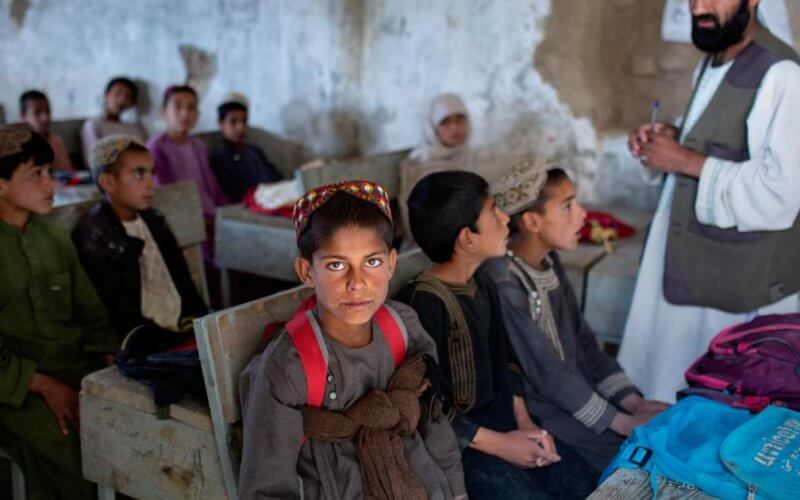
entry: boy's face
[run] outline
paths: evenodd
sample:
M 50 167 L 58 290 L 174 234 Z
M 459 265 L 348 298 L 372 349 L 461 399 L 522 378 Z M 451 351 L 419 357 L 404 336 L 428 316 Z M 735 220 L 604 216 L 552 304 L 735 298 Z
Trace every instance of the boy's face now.
M 247 131 L 247 124 L 248 116 L 245 110 L 235 109 L 227 112 L 219 123 L 221 132 L 224 139 L 237 145 L 244 144 Z
M 557 184 L 547 187 L 549 198 L 544 205 L 544 213 L 540 214 L 533 212 L 529 212 L 533 218 L 534 227 L 540 239 L 553 249 L 560 250 L 571 250 L 577 247 L 580 237 L 580 233 L 586 218 L 586 212 L 576 199 L 576 189 L 574 183 L 569 180 L 563 180 Z
M 10 179 L 0 179 L 0 199 L 5 203 L 16 209 L 20 209 L 31 213 L 43 215 L 48 213 L 52 210 L 54 197 L 55 184 L 51 176 L 50 165 L 34 165 L 33 158 L 26 162 L 21 164 L 13 173 Z
M 170 131 L 187 134 L 195 127 L 198 117 L 198 103 L 196 97 L 189 92 L 177 92 L 170 96 L 164 109 L 164 114 L 167 125 Z
M 448 147 L 457 147 L 465 142 L 467 135 L 467 119 L 465 115 L 461 114 L 455 114 L 446 117 L 438 124 L 436 132 L 438 137 L 442 144 Z
M 118 116 L 128 109 L 133 106 L 134 102 L 133 98 L 133 94 L 128 86 L 122 83 L 115 83 L 108 91 L 105 96 L 105 107 L 107 112 L 115 116 Z
M 387 298 L 389 283 L 394 272 L 396 261 L 396 251 L 387 247 L 386 243 L 374 229 L 351 226 L 340 228 L 319 248 L 314 252 L 311 263 L 299 256 L 296 262 L 296 269 L 301 280 L 314 286 L 320 310 L 321 318 L 326 328 L 334 328 L 340 331 L 367 324 Z
M 48 134 L 51 121 L 51 113 L 49 103 L 46 99 L 30 99 L 27 103 L 25 112 L 21 114 L 22 120 L 29 124 L 35 131 L 45 136 Z
M 476 234 L 468 229 L 470 240 L 474 254 L 484 260 L 506 254 L 509 232 L 508 224 L 509 216 L 496 205 L 493 196 L 487 196 L 484 202 L 483 207 L 476 224 L 478 231 Z
M 105 172 L 100 175 L 99 183 L 112 203 L 124 209 L 136 212 L 149 209 L 155 196 L 154 165 L 151 155 L 144 151 L 129 151 L 122 152 L 118 159 L 119 167 L 116 173 Z

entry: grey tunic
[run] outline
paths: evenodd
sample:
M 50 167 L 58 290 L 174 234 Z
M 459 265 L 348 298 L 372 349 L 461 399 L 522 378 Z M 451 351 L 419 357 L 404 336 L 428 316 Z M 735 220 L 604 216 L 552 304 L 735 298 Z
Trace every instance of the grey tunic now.
M 242 463 L 240 473 L 240 498 L 354 499 L 362 497 L 362 482 L 355 447 L 352 442 L 332 443 L 310 440 L 301 446 L 303 423 L 301 409 L 307 402 L 306 380 L 298 354 L 287 334 L 282 330 L 261 355 L 253 359 L 240 376 L 244 437 Z M 394 363 L 383 335 L 373 322 L 373 339 L 367 346 L 356 349 L 343 347 L 325 334 L 325 341 L 330 354 L 329 371 L 334 377 L 326 390 L 323 407 L 332 410 L 345 410 L 371 389 L 385 389 L 394 371 Z M 442 417 L 440 422 L 420 421 L 417 434 L 405 439 L 406 456 L 410 466 L 422 483 L 431 499 L 449 499 L 466 493 L 459 451 L 454 434 L 446 418 Z M 435 344 L 421 326 L 415 312 L 407 306 L 396 302 L 389 302 L 404 322 L 409 336 L 407 354 L 422 352 L 436 358 Z
M 630 381 L 616 361 L 601 349 L 593 332 L 581 314 L 575 294 L 556 254 L 550 253 L 551 267 L 549 271 L 539 272 L 508 256 L 490 260 L 482 268 L 497 284 L 504 324 L 514 356 L 523 374 L 526 405 L 543 427 L 580 454 L 596 469 L 602 470 L 617 452 L 623 438 L 608 428 L 618 410 L 616 406 L 622 398 L 638 390 Z

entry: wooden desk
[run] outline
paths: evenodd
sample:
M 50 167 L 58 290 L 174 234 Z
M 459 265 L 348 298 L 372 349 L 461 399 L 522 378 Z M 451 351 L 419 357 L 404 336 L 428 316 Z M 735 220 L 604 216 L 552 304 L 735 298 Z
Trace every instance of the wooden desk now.
M 654 497 L 648 474 L 644 471 L 639 469 L 618 469 L 589 496 L 587 500 L 627 500 L 650 499 Z M 662 477 L 658 477 L 658 492 L 657 499 L 662 500 L 710 500 L 714 498 L 697 489 L 668 480 Z

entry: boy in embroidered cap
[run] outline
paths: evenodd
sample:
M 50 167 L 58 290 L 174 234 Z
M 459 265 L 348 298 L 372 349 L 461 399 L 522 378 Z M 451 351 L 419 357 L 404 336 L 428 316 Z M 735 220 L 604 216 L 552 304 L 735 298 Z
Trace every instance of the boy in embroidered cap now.
M 74 229 L 72 236 L 81 261 L 99 293 L 110 314 L 112 323 L 121 340 L 134 328 L 144 327 L 155 332 L 166 330 L 176 332 L 191 329 L 189 319 L 206 315 L 207 309 L 192 280 L 184 256 L 162 214 L 152 207 L 155 191 L 153 159 L 145 146 L 136 137 L 124 135 L 112 135 L 100 139 L 91 151 L 90 164 L 95 181 L 105 197 L 86 214 Z M 181 338 L 166 332 L 166 338 Z
M 562 169 L 539 162 L 525 162 L 515 167 L 494 186 L 495 200 L 510 216 L 511 236 L 508 255 L 488 261 L 482 269 L 496 283 L 503 322 L 511 348 L 524 376 L 526 404 L 530 412 L 536 414 L 542 426 L 581 455 L 600 473 L 615 455 L 624 438 L 635 426 L 643 424 L 666 406 L 662 403 L 644 400 L 618 364 L 600 348 L 594 333 L 582 316 L 575 294 L 556 252 L 574 250 L 577 246 L 586 213 L 577 200 L 575 186 Z
M 271 338 L 264 352 L 256 357 L 239 376 L 244 432 L 243 454 L 240 475 L 240 498 L 365 498 L 390 499 L 459 498 L 466 492 L 460 458 L 453 431 L 445 418 L 439 418 L 438 398 L 433 390 L 427 390 L 429 378 L 435 382 L 435 347 L 411 308 L 386 299 L 397 256 L 391 247 L 392 216 L 385 188 L 364 180 L 346 181 L 313 189 L 298 200 L 293 214 L 299 255 L 294 266 L 301 281 L 314 289 L 314 294 L 302 304 L 293 318 Z
M 434 264 L 401 292 L 401 297 L 416 310 L 424 327 L 436 343 L 443 377 L 447 384 L 446 394 L 454 428 L 461 449 L 468 494 L 471 499 L 586 498 L 597 484 L 589 466 L 572 451 L 553 440 L 552 436 L 535 424 L 525 406 L 520 375 L 509 368 L 510 360 L 495 286 L 478 268 L 487 259 L 503 255 L 506 251 L 508 217 L 495 202 L 484 179 L 476 174 L 464 171 L 449 171 L 429 174 L 415 186 L 408 199 L 409 221 L 415 240 Z
M 41 217 L 52 210 L 54 183 L 49 174 L 53 152 L 45 137 L 33 131 L 26 125 L 0 126 L 0 305 L 0 445 L 24 470 L 28 498 L 34 499 L 67 498 L 93 498 L 93 486 L 82 478 L 79 431 L 78 394 L 82 377 L 112 362 L 117 343 L 104 308 L 80 264 L 68 234 L 62 228 L 47 222 Z
M 246 141 L 248 128 L 248 116 L 249 102 L 245 96 L 232 92 L 222 101 L 217 110 L 222 143 L 211 152 L 212 168 L 222 188 L 230 201 L 236 203 L 240 202 L 247 191 L 261 183 L 270 183 L 280 181 L 283 177 L 279 170 L 268 159 L 260 147 Z

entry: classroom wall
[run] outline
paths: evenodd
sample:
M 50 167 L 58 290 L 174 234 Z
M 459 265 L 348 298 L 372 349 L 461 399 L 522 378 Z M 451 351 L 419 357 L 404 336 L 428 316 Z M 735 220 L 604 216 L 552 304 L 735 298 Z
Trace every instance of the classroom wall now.
M 473 145 L 481 150 L 481 169 L 492 179 L 518 159 L 535 154 L 563 163 L 578 180 L 583 200 L 652 208 L 659 187 L 646 187 L 626 149 L 624 132 L 649 117 L 651 100 L 658 97 L 663 104 L 663 119 L 680 115 L 688 97 L 690 75 L 699 56 L 690 45 L 661 43 L 658 33 L 662 0 L 401 0 L 140 0 L 136 2 L 29 0 L 0 0 L 0 102 L 9 121 L 17 115 L 16 97 L 26 88 L 40 88 L 49 93 L 56 119 L 90 116 L 100 113 L 104 83 L 113 75 L 124 74 L 141 81 L 146 90 L 139 112 L 151 133 L 164 129 L 159 113 L 161 91 L 170 83 L 189 81 L 202 93 L 200 131 L 215 128 L 215 107 L 225 93 L 236 90 L 251 97 L 251 123 L 305 145 L 314 156 L 349 156 L 412 147 L 421 140 L 421 122 L 430 98 L 443 90 L 462 94 L 473 116 Z M 798 2 L 788 2 L 796 32 L 800 19 Z

